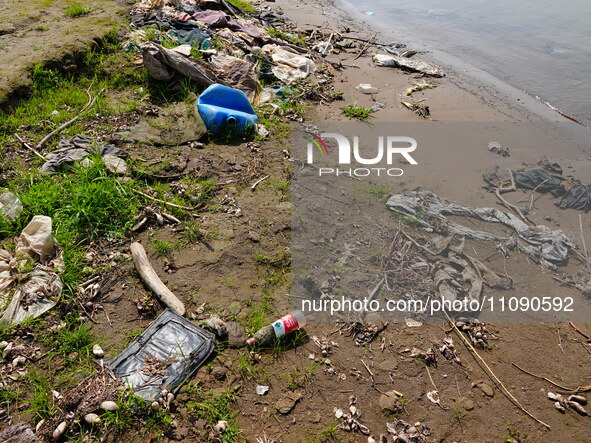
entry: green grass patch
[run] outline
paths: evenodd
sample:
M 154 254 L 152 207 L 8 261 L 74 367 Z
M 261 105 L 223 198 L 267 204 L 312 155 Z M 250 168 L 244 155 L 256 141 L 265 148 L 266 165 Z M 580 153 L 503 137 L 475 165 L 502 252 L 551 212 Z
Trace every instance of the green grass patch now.
M 270 28 L 266 30 L 270 36 L 274 37 L 279 38 L 290 43 L 301 46 L 306 46 L 305 38 L 303 35 L 296 33 L 287 33 L 279 29 L 275 28 Z
M 133 221 L 140 203 L 137 195 L 134 191 L 135 183 L 120 183 L 115 177 L 108 175 L 104 166 L 97 157 L 90 167 L 78 166 L 63 174 L 43 175 L 36 172 L 27 174 L 23 173 L 9 183 L 9 188 L 18 195 L 24 207 L 22 216 L 11 224 L 5 221 L 0 222 L 0 232 L 4 237 L 18 235 L 34 215 L 42 214 L 51 217 L 53 221 L 53 233 L 64 253 L 65 270 L 62 275 L 62 280 L 66 289 L 72 289 L 83 276 L 83 244 L 105 237 L 114 238 L 123 237 L 133 225 Z
M 54 415 L 57 411 L 56 401 L 53 397 L 52 390 L 55 389 L 48 377 L 36 369 L 33 369 L 26 375 L 29 395 L 29 398 L 27 402 L 28 406 L 27 412 L 32 413 L 37 420 L 46 419 Z
M 160 239 L 155 239 L 151 244 L 151 245 L 154 249 L 157 256 L 165 257 L 169 257 L 172 252 L 174 245 L 168 241 Z
M 372 113 L 372 109 L 359 105 L 356 100 L 354 103 L 345 107 L 341 108 L 347 117 L 351 119 L 357 119 L 363 122 L 367 122 Z
M 257 10 L 255 8 L 249 1 L 245 0 L 228 0 L 231 4 L 235 6 L 241 10 L 246 13 L 253 13 Z
M 192 385 L 187 390 L 188 393 L 194 400 L 187 402 L 187 407 L 191 413 L 198 417 L 206 420 L 212 426 L 221 420 L 227 421 L 229 425 L 227 430 L 219 436 L 223 441 L 232 442 L 241 440 L 241 431 L 236 427 L 235 418 L 236 413 L 233 406 L 237 394 L 231 388 L 221 393 L 215 394 L 206 391 L 198 385 Z
M 106 434 L 110 436 L 113 434 L 120 434 L 134 426 L 141 424 L 142 428 L 152 432 L 165 433 L 169 430 L 173 419 L 171 414 L 160 409 L 155 411 L 149 408 L 147 403 L 141 398 L 136 396 L 131 392 L 122 392 L 116 402 L 120 407 L 115 411 L 105 411 L 101 416 L 102 421 L 107 428 Z
M 79 3 L 75 3 L 70 6 L 65 8 L 64 9 L 64 14 L 69 17 L 74 18 L 80 17 L 86 15 L 91 12 L 91 9 L 86 7 Z

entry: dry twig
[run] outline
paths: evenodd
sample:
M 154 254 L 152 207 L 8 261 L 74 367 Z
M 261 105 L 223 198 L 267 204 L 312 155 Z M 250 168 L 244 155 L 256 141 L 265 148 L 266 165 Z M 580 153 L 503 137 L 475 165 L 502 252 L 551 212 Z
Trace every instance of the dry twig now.
M 457 327 L 446 311 L 444 312 L 453 329 L 477 359 L 483 366 L 483 367 L 498 385 L 511 402 L 527 415 L 534 420 L 545 427 L 550 429 L 549 425 L 536 417 L 525 408 L 513 394 L 508 390 L 500 379 L 496 375 L 477 351 Z

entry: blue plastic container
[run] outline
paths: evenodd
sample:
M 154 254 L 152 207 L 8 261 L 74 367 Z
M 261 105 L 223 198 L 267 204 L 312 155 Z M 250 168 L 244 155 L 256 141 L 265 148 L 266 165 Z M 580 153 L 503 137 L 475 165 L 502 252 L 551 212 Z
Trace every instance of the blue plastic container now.
M 253 129 L 258 119 L 246 95 L 240 90 L 218 84 L 214 84 L 210 86 L 198 97 L 197 104 L 198 111 L 204 122 L 208 130 L 214 135 L 219 135 L 225 132 L 235 135 L 240 135 Z

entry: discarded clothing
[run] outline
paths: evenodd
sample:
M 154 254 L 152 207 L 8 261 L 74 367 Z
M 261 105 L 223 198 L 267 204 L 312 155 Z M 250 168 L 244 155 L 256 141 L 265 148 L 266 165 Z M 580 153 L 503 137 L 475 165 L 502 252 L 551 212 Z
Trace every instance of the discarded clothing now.
M 140 28 L 155 28 L 164 31 L 170 30 L 171 26 L 170 19 L 166 17 L 161 13 L 145 12 L 139 13 L 132 13 L 130 18 L 131 22 L 135 27 Z
M 563 209 L 575 209 L 587 212 L 591 209 L 591 184 L 586 186 L 573 186 L 558 202 L 554 203 L 559 207 Z
M 170 36 L 175 37 L 178 41 L 180 45 L 185 44 L 192 46 L 190 47 L 206 50 L 210 48 L 211 39 L 209 35 L 203 31 L 201 31 L 195 24 L 193 27 L 185 28 L 178 28 L 172 29 L 169 33 Z
M 63 286 L 59 276 L 63 269 L 63 261 L 62 254 L 52 234 L 52 218 L 39 215 L 34 217 L 23 230 L 17 242 L 14 256 L 4 249 L 0 249 L 0 311 L 3 315 L 0 319 L 0 324 L 5 325 L 20 323 L 27 319 L 37 317 L 54 307 L 56 303 L 53 299 L 60 294 Z
M 62 139 L 59 143 L 60 149 L 52 152 L 46 156 L 47 161 L 41 166 L 41 172 L 45 174 L 58 172 L 72 166 L 75 162 L 83 159 L 93 152 L 98 153 L 103 159 L 109 171 L 115 173 L 109 165 L 116 163 L 116 170 L 124 175 L 127 169 L 126 164 L 124 159 L 128 156 L 126 152 L 113 145 L 95 145 L 91 137 L 83 135 L 78 135 L 71 137 Z
M 264 45 L 262 50 L 265 55 L 270 56 L 275 65 L 272 69 L 273 74 L 280 80 L 287 83 L 291 83 L 297 80 L 306 78 L 315 71 L 316 66 L 313 61 L 305 57 L 294 52 L 289 47 L 283 47 L 273 44 Z
M 5 217 L 9 221 L 13 221 L 19 217 L 22 213 L 23 207 L 21 202 L 16 195 L 10 192 L 4 192 L 0 194 L 0 217 Z
M 148 401 L 157 400 L 164 388 L 176 393 L 181 386 L 207 359 L 213 350 L 214 346 L 215 335 L 195 325 L 189 321 L 167 309 L 138 337 L 122 352 L 115 358 L 106 363 L 116 376 L 120 377 L 125 383 L 133 389 L 136 395 Z
M 396 56 L 397 55 L 374 54 L 372 57 L 377 66 L 386 67 L 391 67 L 407 69 L 414 72 L 419 72 L 429 76 L 442 77 L 445 75 L 438 66 L 422 61 L 412 60 L 408 58 Z
M 242 32 L 254 38 L 261 38 L 262 36 L 257 27 L 249 23 L 229 20 L 227 15 L 224 12 L 207 10 L 208 11 L 199 11 L 193 14 L 193 18 L 199 22 L 206 24 L 214 28 L 227 28 L 233 31 Z
M 507 242 L 502 246 L 507 249 L 516 248 L 529 255 L 534 261 L 539 262 L 554 270 L 556 266 L 567 265 L 569 250 L 575 246 L 562 230 L 553 230 L 543 225 L 529 226 L 516 216 L 510 213 L 505 213 L 495 208 L 468 208 L 444 200 L 432 193 L 421 190 L 416 190 L 406 194 L 393 195 L 386 204 L 389 209 L 401 215 L 416 217 L 421 225 L 426 228 L 432 228 L 428 216 L 434 217 L 438 223 L 445 223 L 447 228 L 450 232 L 460 234 L 468 238 L 474 239 Z M 446 215 L 475 218 L 483 221 L 502 224 L 513 229 L 521 241 L 512 237 L 499 236 L 483 231 L 478 231 L 447 219 Z

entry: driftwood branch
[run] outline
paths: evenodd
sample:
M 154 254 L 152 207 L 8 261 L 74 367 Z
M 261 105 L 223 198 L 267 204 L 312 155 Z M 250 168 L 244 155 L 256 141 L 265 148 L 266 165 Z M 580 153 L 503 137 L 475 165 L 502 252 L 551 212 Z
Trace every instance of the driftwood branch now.
M 138 190 L 133 189 L 133 191 L 142 196 L 156 202 L 167 205 L 168 206 L 180 209 L 187 211 L 192 211 L 198 209 L 201 205 L 201 203 L 195 206 L 191 207 L 184 206 L 169 202 L 150 196 L 150 195 Z
M 501 196 L 500 190 L 496 188 L 495 193 L 499 200 L 501 201 L 502 205 L 516 212 L 519 217 L 527 224 L 532 224 L 517 206 L 513 205 Z
M 377 33 L 374 33 L 374 34 L 365 44 L 357 55 L 354 59 L 355 60 L 356 60 L 365 52 L 368 47 L 373 41 L 377 35 Z
M 136 269 L 145 285 L 158 297 L 160 301 L 178 315 L 185 315 L 185 306 L 163 283 L 153 269 L 148 259 L 144 247 L 139 243 L 133 242 L 130 247 Z
M 15 137 L 20 141 L 22 145 L 28 149 L 40 158 L 44 160 L 45 161 L 47 161 L 47 158 L 41 154 L 35 149 L 23 140 L 19 135 L 15 133 Z

